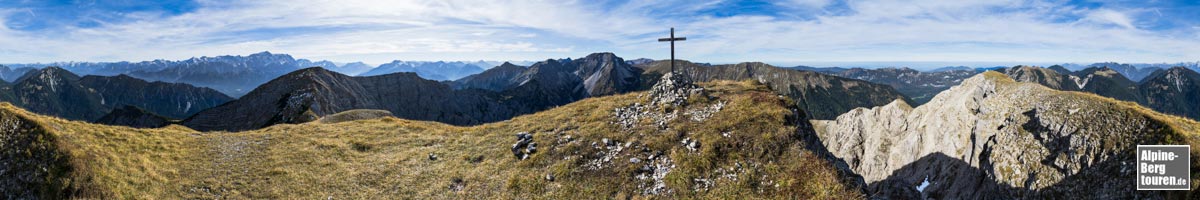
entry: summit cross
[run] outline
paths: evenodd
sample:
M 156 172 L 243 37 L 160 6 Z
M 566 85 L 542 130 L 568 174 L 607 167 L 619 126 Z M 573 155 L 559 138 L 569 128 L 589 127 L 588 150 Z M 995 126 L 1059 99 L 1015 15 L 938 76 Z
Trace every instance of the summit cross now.
M 670 37 L 666 38 L 659 38 L 658 41 L 661 42 L 670 42 L 671 54 L 670 67 L 671 65 L 671 72 L 674 73 L 675 71 L 675 56 L 674 45 L 675 41 L 685 41 L 687 37 L 675 37 L 674 34 L 674 30 L 673 26 L 670 30 Z

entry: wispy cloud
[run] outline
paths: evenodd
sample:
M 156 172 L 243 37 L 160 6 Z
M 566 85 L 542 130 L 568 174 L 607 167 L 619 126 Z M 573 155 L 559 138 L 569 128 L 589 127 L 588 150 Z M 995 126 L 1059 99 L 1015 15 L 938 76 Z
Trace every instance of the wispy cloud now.
M 1200 35 L 1195 34 L 1195 21 L 1184 21 L 1172 28 L 1148 27 L 1149 22 L 1185 13 L 1187 9 L 1152 9 L 1159 5 L 1075 4 L 1046 1 L 965 0 L 961 1 L 825 0 L 792 0 L 765 4 L 747 1 L 504 1 L 414 0 L 405 1 L 321 0 L 303 2 L 274 0 L 233 2 L 201 0 L 184 13 L 149 11 L 121 12 L 119 20 L 105 18 L 89 26 L 67 24 L 32 31 L 0 25 L 0 58 L 0 62 L 95 61 L 175 59 L 206 55 L 245 54 L 266 50 L 292 54 L 297 57 L 349 61 L 386 62 L 394 59 L 417 60 L 537 60 L 553 57 L 573 57 L 596 51 L 611 51 L 627 57 L 666 58 L 666 46 L 655 41 L 671 27 L 690 39 L 678 45 L 680 58 L 710 62 L 758 61 L 799 63 L 817 61 L 1029 61 L 1046 62 L 1093 61 L 1166 62 L 1200 60 Z M 31 9 L 20 6 L 0 6 L 0 24 L 9 24 L 12 16 L 27 15 Z

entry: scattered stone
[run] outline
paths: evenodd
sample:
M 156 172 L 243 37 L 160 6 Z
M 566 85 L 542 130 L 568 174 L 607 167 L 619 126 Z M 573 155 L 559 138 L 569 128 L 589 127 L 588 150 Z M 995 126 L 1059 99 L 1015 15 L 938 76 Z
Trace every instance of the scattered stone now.
M 454 178 L 451 180 L 451 184 L 447 187 L 452 191 L 460 191 L 465 187 L 465 183 L 463 179 L 461 178 Z
M 641 160 L 637 158 L 630 158 L 630 163 L 635 163 L 633 164 L 640 163 L 641 161 Z
M 545 177 L 546 180 L 549 181 L 553 181 L 555 180 L 555 176 L 551 173 L 547 173 Z
M 526 149 L 527 154 L 531 154 L 535 153 L 537 148 L 536 149 L 537 144 L 532 142 L 531 142 Z
M 698 140 L 690 138 L 686 138 L 681 142 L 684 146 L 686 148 L 690 150 L 694 151 L 698 150 L 700 146 L 700 142 Z
M 528 158 L 530 154 L 536 153 L 536 144 L 533 140 L 533 135 L 527 132 L 521 132 L 517 134 L 516 133 L 517 141 L 511 148 L 514 156 L 518 159 L 523 160 Z

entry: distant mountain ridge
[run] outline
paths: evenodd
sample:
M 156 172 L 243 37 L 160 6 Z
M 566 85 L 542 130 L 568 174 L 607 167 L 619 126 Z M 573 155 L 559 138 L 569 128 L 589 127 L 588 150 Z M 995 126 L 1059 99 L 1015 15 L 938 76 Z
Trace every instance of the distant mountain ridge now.
M 800 65 L 800 66 L 789 67 L 785 67 L 785 69 L 799 70 L 806 71 L 810 71 L 822 73 L 831 74 L 840 73 L 850 69 L 846 68 L 836 67 L 812 67 Z
M 370 65 L 366 64 L 362 62 L 350 62 L 352 63 L 347 63 L 339 65 L 335 67 L 329 68 L 331 67 L 323 67 L 329 69 L 333 71 L 349 75 L 358 75 L 374 69 L 374 67 Z
M 367 76 L 380 75 L 401 72 L 414 72 L 423 78 L 433 80 L 454 80 L 480 72 L 497 65 L 490 62 L 482 61 L 471 62 L 455 61 L 450 62 L 442 61 L 404 61 L 396 60 L 382 65 L 357 75 L 362 76 Z
M 0 79 L 6 82 L 15 82 L 15 80 L 23 75 L 28 72 L 37 69 L 30 67 L 25 67 L 11 68 L 4 65 L 0 65 Z
M 275 78 L 290 72 L 309 67 L 320 67 L 350 75 L 375 75 L 398 72 L 406 70 L 392 71 L 388 70 L 404 68 L 378 68 L 359 62 L 340 64 L 329 61 L 314 61 L 294 58 L 287 54 L 276 54 L 266 51 L 243 56 L 235 56 L 231 55 L 194 57 L 186 60 L 159 60 L 135 62 L 61 62 L 30 64 L 13 64 L 8 66 L 19 72 L 9 73 L 0 66 L 0 78 L 14 78 L 24 73 L 18 71 L 51 66 L 57 66 L 76 74 L 87 75 L 114 76 L 120 74 L 124 74 L 144 80 L 191 84 L 196 86 L 212 88 L 234 97 L 239 97 L 247 93 L 255 87 Z M 488 61 L 469 62 L 478 67 L 446 67 L 468 62 L 428 62 L 404 62 L 407 63 L 423 63 L 415 68 L 408 70 L 438 80 L 450 80 L 476 73 L 500 63 Z
M 926 72 L 908 68 L 878 68 L 874 69 L 856 68 L 837 70 L 837 71 L 830 70 L 816 71 L 823 73 L 841 77 L 868 81 L 873 83 L 886 84 L 892 87 L 897 91 L 912 99 L 912 105 L 921 105 L 928 101 L 935 95 L 940 92 L 960 83 L 963 80 L 980 72 L 970 68 L 951 68 Z M 791 68 L 798 70 L 805 70 L 805 68 Z

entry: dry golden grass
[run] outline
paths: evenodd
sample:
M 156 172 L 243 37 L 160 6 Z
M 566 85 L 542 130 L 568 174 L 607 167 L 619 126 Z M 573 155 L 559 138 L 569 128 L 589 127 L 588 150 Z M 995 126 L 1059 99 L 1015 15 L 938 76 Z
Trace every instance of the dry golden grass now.
M 676 167 L 662 179 L 666 189 L 672 191 L 657 197 L 684 198 L 851 199 L 862 198 L 857 189 L 847 187 L 828 163 L 804 149 L 795 127 L 788 123 L 792 114 L 787 105 L 793 105 L 755 82 L 722 82 L 704 84 L 714 99 L 693 98 L 688 109 L 721 102 L 728 104 L 706 121 L 698 122 L 682 116 L 668 122 L 669 130 L 659 130 L 652 120 L 644 120 L 632 129 L 626 129 L 614 124 L 613 109 L 647 101 L 637 93 L 587 99 L 557 108 L 500 122 L 468 127 L 451 126 L 442 123 L 386 118 L 327 124 L 318 122 L 275 126 L 247 132 L 199 132 L 175 125 L 156 129 L 140 129 L 92 124 L 36 115 L 7 104 L 0 104 L 0 111 L 11 112 L 44 128 L 55 140 L 59 151 L 65 152 L 73 169 L 67 178 L 80 197 L 158 199 L 197 198 L 331 198 L 503 199 L 520 198 L 549 199 L 644 198 L 644 186 L 655 182 L 634 177 L 643 163 L 630 163 L 631 158 L 644 159 L 653 152 L 662 152 Z M 527 160 L 516 160 L 510 150 L 517 132 L 532 132 L 539 149 Z M 592 145 L 606 138 L 630 146 L 610 156 L 611 161 L 596 169 L 585 167 L 610 150 Z M 680 143 L 685 137 L 701 141 L 699 150 L 689 150 Z M 706 185 L 697 179 L 713 181 L 708 189 L 695 189 Z M 552 181 L 545 179 L 548 174 L 556 178 Z

